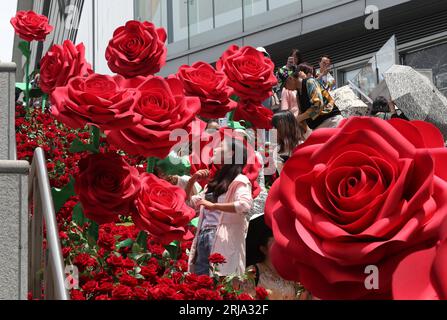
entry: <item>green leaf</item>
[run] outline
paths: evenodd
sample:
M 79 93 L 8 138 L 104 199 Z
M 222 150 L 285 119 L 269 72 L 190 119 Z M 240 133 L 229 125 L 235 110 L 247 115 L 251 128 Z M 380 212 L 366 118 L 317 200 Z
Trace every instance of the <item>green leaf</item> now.
M 127 247 L 131 247 L 133 245 L 134 241 L 131 239 L 129 238 L 125 240 L 117 244 L 116 243 L 116 248 L 119 249 Z
M 169 154 L 169 156 L 161 160 L 157 160 L 156 165 L 158 167 L 167 175 L 179 175 L 177 176 L 189 175 L 191 169 L 191 165 L 189 161 L 189 157 L 181 157 L 173 154 Z
M 147 240 L 148 236 L 146 232 L 144 231 L 140 231 L 137 237 L 136 242 L 139 246 L 141 248 L 145 251 L 147 251 Z
M 30 45 L 30 43 L 26 41 L 20 41 L 18 47 L 19 49 L 26 58 L 29 59 L 31 54 Z
M 88 223 L 88 219 L 84 216 L 82 207 L 81 203 L 78 203 L 73 209 L 72 217 L 72 221 L 78 225 L 79 226 L 83 226 L 87 221 Z
M 197 228 L 199 221 L 199 217 L 195 218 L 190 222 L 190 225 Z
M 92 246 L 96 245 L 99 235 L 99 226 L 96 222 L 92 221 L 87 231 L 88 236 L 89 240 L 89 244 L 93 245 Z
M 138 243 L 134 242 L 132 246 L 132 253 L 136 254 L 141 253 L 141 250 L 142 252 L 140 245 L 139 247 Z
M 75 181 L 73 177 L 71 177 L 70 182 L 64 187 L 62 189 L 52 188 L 52 194 L 54 205 L 55 213 L 57 214 L 63 206 L 68 200 L 71 197 L 76 195 L 74 187 Z
M 89 144 L 85 144 L 80 140 L 77 137 L 72 143 L 69 150 L 72 153 L 80 153 L 88 151 L 91 152 L 96 153 L 97 151 L 97 150 L 93 145 Z
M 32 89 L 31 89 L 29 94 L 30 98 L 38 98 L 43 96 L 44 95 L 43 91 L 39 88 L 34 88 Z
M 169 256 L 169 258 L 176 260 L 179 252 L 179 242 L 177 241 L 175 241 L 169 244 L 170 245 L 165 246 L 165 248 Z
M 25 91 L 26 89 L 26 83 L 16 83 L 16 88 L 22 91 Z
M 239 102 L 240 100 L 239 96 L 235 95 L 232 95 L 231 97 L 231 101 L 232 100 L 236 102 Z

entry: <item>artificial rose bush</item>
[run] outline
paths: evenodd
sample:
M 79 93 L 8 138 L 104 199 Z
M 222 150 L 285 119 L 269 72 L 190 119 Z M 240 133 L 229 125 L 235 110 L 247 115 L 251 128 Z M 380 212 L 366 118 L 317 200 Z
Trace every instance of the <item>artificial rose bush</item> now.
M 272 123 L 273 116 L 273 112 L 269 109 L 265 107 L 259 102 L 247 101 L 240 101 L 234 115 L 234 120 L 239 121 L 243 120 L 250 123 L 253 129 L 265 129 L 269 130 L 273 128 Z
M 41 60 L 40 65 L 41 63 L 40 81 L 39 85 L 43 92 L 49 94 L 57 87 L 62 87 L 68 84 L 68 82 L 71 78 L 79 76 L 82 77 L 92 73 L 91 65 L 85 60 L 85 48 L 83 43 L 76 46 L 69 40 L 65 40 L 63 45 L 54 45 Z
M 47 36 L 54 28 L 48 23 L 48 19 L 46 16 L 37 14 L 33 11 L 18 11 L 15 17 L 13 17 L 10 21 L 16 32 L 20 38 L 26 41 L 30 42 L 34 40 L 37 41 L 45 41 Z
M 440 241 L 434 246 L 430 248 L 424 248 L 411 254 L 401 261 L 393 275 L 392 290 L 393 288 L 393 299 L 400 300 L 447 300 L 447 278 L 446 274 L 447 266 L 447 221 L 446 219 L 440 231 Z
M 62 122 L 72 128 L 82 128 L 89 123 L 97 126 L 104 130 L 111 129 L 117 129 L 132 126 L 136 121 L 133 109 L 137 101 L 137 96 L 134 90 L 132 90 L 133 80 L 127 80 L 118 75 L 114 76 L 96 74 L 92 74 L 87 77 L 76 77 L 70 80 L 66 86 L 56 88 L 51 95 L 52 106 L 51 111 L 53 115 L 58 121 Z
M 132 80 L 134 85 L 137 99 L 133 112 L 136 120 L 136 124 L 128 128 L 105 131 L 109 143 L 121 149 L 131 155 L 138 155 L 146 157 L 156 157 L 162 159 L 167 157 L 173 146 L 177 144 L 176 140 L 170 138 L 171 134 L 177 130 L 184 130 L 184 132 L 189 134 L 191 130 L 191 124 L 200 110 L 200 100 L 195 97 L 189 97 L 185 96 L 183 86 L 181 81 L 177 79 L 166 79 L 156 76 L 150 76 L 146 78 L 140 77 Z
M 110 41 L 105 54 L 110 70 L 127 78 L 131 78 L 137 76 L 145 76 L 152 75 L 158 72 L 166 64 L 167 50 L 165 44 L 167 37 L 165 29 L 161 28 L 157 28 L 150 22 L 129 21 L 124 25 L 115 30 L 113 37 Z
M 275 240 L 271 252 L 273 264 L 283 278 L 301 283 L 316 297 L 325 299 L 391 298 L 391 282 L 393 273 L 400 262 L 413 252 L 434 246 L 439 240 L 438 233 L 441 223 L 447 215 L 447 153 L 441 133 L 433 125 L 420 121 L 406 122 L 402 120 L 385 121 L 377 118 L 351 118 L 334 129 L 316 130 L 305 143 L 298 148 L 286 164 L 282 174 L 270 191 L 266 206 L 266 221 L 272 228 Z M 379 268 L 379 290 L 369 290 L 365 289 L 365 268 L 371 264 Z M 413 282 L 413 274 L 407 273 L 408 281 Z
M 197 62 L 191 66 L 185 65 L 181 66 L 178 71 L 176 77 L 181 80 L 184 86 L 186 95 L 199 97 L 201 102 L 201 110 L 199 114 L 202 118 L 211 119 L 222 118 L 226 116 L 226 114 L 236 108 L 236 102 L 230 99 L 233 89 L 227 85 L 227 77 L 223 72 L 215 70 L 215 68 L 204 62 Z
M 93 154 L 84 158 L 79 161 L 79 173 L 76 178 L 75 189 L 76 193 L 79 197 L 85 216 L 90 219 L 100 224 L 114 222 L 118 217 L 118 215 L 130 215 L 134 201 L 140 189 L 140 181 L 138 169 L 129 165 L 120 155 L 111 153 L 105 154 Z
M 257 102 L 261 102 L 272 96 L 272 88 L 277 84 L 277 80 L 274 74 L 274 63 L 253 47 L 248 46 L 240 48 L 232 44 L 217 62 L 217 70 L 225 73 L 228 79 L 228 85 L 234 89 L 234 94 L 238 96 L 241 100 L 248 100 Z
M 164 180 L 158 178 L 152 174 L 144 174 L 140 177 L 141 185 L 141 189 L 135 201 L 135 210 L 133 211 L 132 218 L 135 224 L 139 229 L 148 231 L 156 240 L 164 244 L 168 244 L 175 240 L 181 240 L 185 239 L 190 240 L 193 236 L 188 230 L 187 226 L 196 215 L 194 210 L 186 204 L 186 194 L 184 190 Z

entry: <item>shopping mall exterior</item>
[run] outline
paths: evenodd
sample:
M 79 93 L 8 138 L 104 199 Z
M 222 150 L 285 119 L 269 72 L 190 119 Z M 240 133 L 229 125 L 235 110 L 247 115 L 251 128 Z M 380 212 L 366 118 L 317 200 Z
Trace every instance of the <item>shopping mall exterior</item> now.
M 44 43 L 33 49 L 35 62 L 54 43 L 61 43 L 65 38 L 78 42 L 84 42 L 88 48 L 87 57 L 94 64 L 96 72 L 109 73 L 104 57 L 105 49 L 114 29 L 129 19 L 148 20 L 168 30 L 168 62 L 161 74 L 165 75 L 174 72 L 181 64 L 191 64 L 199 60 L 214 62 L 230 44 L 262 46 L 268 50 L 277 65 L 284 64 L 292 48 L 299 48 L 307 61 L 316 65 L 321 54 L 330 54 L 333 58 L 335 75 L 339 84 L 343 84 L 355 78 L 386 42 L 385 55 L 377 57 L 371 70 L 382 72 L 380 65 L 390 65 L 396 62 L 412 66 L 429 76 L 437 87 L 447 95 L 447 1 L 442 0 L 226 0 L 47 0 L 19 0 L 19 9 L 31 9 L 49 16 L 51 24 L 56 26 L 56 30 Z M 377 75 L 365 75 L 363 82 L 374 81 Z M 20 65 L 20 52 L 14 52 L 14 61 Z M 359 83 L 369 88 L 375 84 Z M 388 41 L 395 34 L 395 40 Z

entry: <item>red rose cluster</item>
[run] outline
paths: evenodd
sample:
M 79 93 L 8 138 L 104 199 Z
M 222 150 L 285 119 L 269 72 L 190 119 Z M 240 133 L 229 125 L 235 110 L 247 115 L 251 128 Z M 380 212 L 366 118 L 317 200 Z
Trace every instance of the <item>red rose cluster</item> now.
M 270 191 L 266 206 L 266 220 L 273 230 L 275 240 L 271 252 L 273 265 L 284 278 L 300 282 L 315 296 L 322 299 L 399 298 L 445 298 L 447 293 L 445 244 L 446 232 L 441 227 L 447 216 L 447 153 L 441 132 L 432 125 L 421 121 L 385 120 L 374 118 L 351 118 L 335 129 L 318 130 L 298 149 L 287 163 L 282 174 Z M 369 266 L 377 267 L 378 273 L 374 290 L 365 285 Z

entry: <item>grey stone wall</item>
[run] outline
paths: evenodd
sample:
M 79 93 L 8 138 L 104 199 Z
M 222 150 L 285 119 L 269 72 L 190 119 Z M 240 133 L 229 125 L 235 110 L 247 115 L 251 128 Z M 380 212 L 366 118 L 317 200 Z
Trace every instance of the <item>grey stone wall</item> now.
M 28 184 L 29 164 L 25 161 L 16 161 L 0 160 L 0 300 L 21 300 L 27 299 L 28 277 L 28 206 L 27 202 L 28 196 Z
M 13 63 L 4 63 L 0 62 L 0 160 L 15 160 L 16 158 L 15 120 L 15 79 L 16 65 Z

